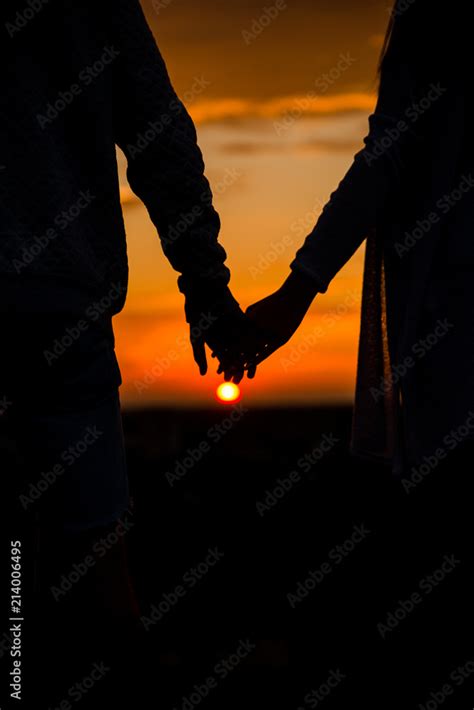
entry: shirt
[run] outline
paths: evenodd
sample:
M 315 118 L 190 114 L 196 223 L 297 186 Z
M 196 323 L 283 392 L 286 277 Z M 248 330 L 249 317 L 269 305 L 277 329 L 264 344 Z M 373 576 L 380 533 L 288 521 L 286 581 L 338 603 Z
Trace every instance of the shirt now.
M 118 313 L 125 303 L 128 281 L 127 243 L 119 195 L 116 144 L 124 151 L 128 161 L 128 178 L 133 191 L 143 201 L 159 233 L 164 252 L 179 275 L 179 289 L 186 295 L 188 319 L 211 303 L 217 313 L 238 307 L 228 288 L 230 273 L 225 265 L 226 253 L 217 240 L 220 227 L 192 120 L 173 89 L 165 64 L 137 0 L 44 0 L 23 11 L 17 3 L 7 0 L 0 11 L 2 73 L 0 84 L 0 309 L 33 312 L 83 312 L 99 301 L 108 304 L 108 313 Z

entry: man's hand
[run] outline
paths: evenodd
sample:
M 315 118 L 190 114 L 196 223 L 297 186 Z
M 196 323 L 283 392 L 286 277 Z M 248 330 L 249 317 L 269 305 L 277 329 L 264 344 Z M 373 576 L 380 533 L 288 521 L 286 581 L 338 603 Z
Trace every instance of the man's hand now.
M 253 354 L 252 360 L 256 366 L 263 361 L 279 348 L 289 341 L 302 322 L 317 292 L 317 288 L 308 277 L 293 272 L 279 290 L 248 308 L 246 314 L 260 332 L 266 334 L 264 341 L 259 343 L 259 350 Z
M 212 357 L 219 361 L 218 375 L 223 373 L 226 380 L 239 383 L 243 378 L 246 371 L 250 380 L 254 377 L 256 372 L 255 354 L 260 351 L 264 344 L 265 337 L 250 319 L 249 320 L 240 309 L 230 314 L 217 318 L 215 322 L 205 328 L 201 325 L 191 323 L 190 336 L 195 361 L 202 376 L 206 375 L 208 368 L 206 349 L 206 345 L 211 349 Z

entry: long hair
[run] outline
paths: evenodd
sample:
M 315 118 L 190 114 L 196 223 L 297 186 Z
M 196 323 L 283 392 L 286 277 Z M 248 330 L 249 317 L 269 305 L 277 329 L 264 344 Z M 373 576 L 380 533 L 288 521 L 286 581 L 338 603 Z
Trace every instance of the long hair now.
M 435 76 L 451 82 L 472 62 L 467 61 L 471 44 L 469 13 L 469 5 L 462 0 L 450 0 L 449 6 L 429 0 L 395 0 L 386 32 L 379 60 L 378 71 L 379 80 L 385 72 L 396 71 L 400 61 L 408 62 L 413 72 L 413 79 L 422 83 L 429 76 Z
M 379 59 L 378 68 L 378 75 L 380 76 L 389 45 L 392 37 L 395 17 L 396 1 L 394 7 L 390 14 L 390 19 L 386 31 Z
M 387 28 L 379 60 L 378 73 L 380 77 L 387 67 L 397 63 L 403 55 L 412 57 L 420 47 L 421 38 L 423 34 L 422 29 L 419 25 L 423 18 L 422 8 L 423 0 L 395 0 L 390 13 L 390 19 Z M 430 18 L 424 17 L 426 23 Z

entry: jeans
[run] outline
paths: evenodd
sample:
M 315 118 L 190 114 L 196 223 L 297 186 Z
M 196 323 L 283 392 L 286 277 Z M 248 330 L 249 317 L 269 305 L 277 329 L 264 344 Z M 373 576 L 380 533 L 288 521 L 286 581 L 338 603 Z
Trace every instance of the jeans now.
M 8 516 L 14 525 L 21 523 L 25 516 L 37 513 L 45 523 L 68 532 L 82 531 L 108 524 L 119 518 L 129 505 L 129 493 L 120 405 L 119 390 L 122 380 L 114 349 L 115 342 L 111 317 L 103 316 L 93 321 L 72 314 L 67 317 L 61 315 L 1 314 L 0 387 L 0 435 Z

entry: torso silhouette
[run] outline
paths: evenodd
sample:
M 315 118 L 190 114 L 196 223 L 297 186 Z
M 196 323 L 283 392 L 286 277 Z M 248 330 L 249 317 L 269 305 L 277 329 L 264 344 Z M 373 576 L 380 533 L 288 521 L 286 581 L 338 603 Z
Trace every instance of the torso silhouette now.
M 132 188 L 145 203 L 162 239 L 164 251 L 175 269 L 181 273 L 179 284 L 183 292 L 227 285 L 229 278 L 224 249 L 218 244 L 219 218 L 214 209 L 193 123 L 172 88 L 167 71 L 137 0 L 38 3 L 38 10 L 21 13 L 17 4 L 8 0 L 1 7 L 0 144 L 0 309 L 82 312 L 99 297 L 109 298 L 113 314 L 120 310 L 125 300 L 128 273 L 125 234 L 120 203 L 115 144 L 120 145 L 128 159 L 128 176 Z M 195 214 L 193 222 L 178 233 L 174 228 L 183 214 Z
M 464 428 L 474 407 L 474 313 L 470 293 L 474 279 L 474 152 L 471 128 L 474 115 L 469 86 L 469 49 L 467 10 L 456 2 L 447 12 L 421 0 L 396 19 L 397 51 L 383 71 L 378 104 L 371 119 L 365 149 L 360 152 L 291 266 L 313 277 L 323 293 L 336 274 L 369 235 L 370 242 L 366 262 L 354 438 L 355 451 L 393 461 L 398 472 L 446 444 L 451 431 Z M 455 49 L 448 41 L 457 27 Z M 466 436 L 474 437 L 474 417 L 473 428 Z

